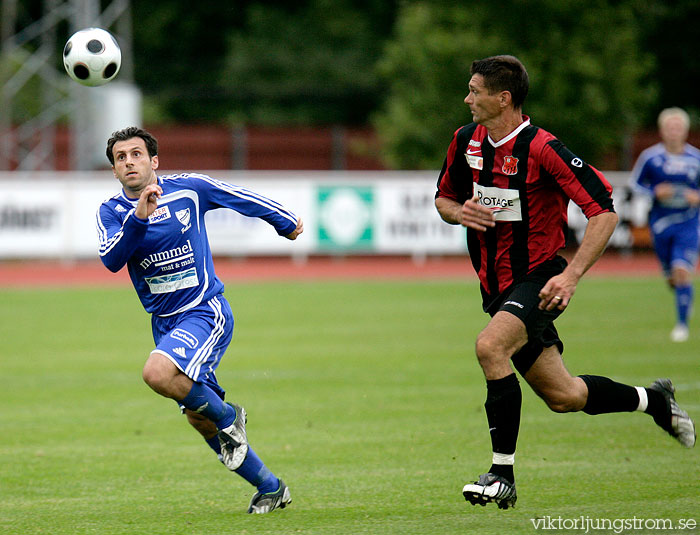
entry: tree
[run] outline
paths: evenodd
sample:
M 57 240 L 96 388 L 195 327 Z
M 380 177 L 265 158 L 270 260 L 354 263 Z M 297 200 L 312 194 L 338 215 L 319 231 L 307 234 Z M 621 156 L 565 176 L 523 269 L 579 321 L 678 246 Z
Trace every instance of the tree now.
M 222 69 L 226 50 L 226 39 L 230 32 L 242 25 L 241 11 L 245 9 L 246 2 L 193 2 L 182 0 L 152 0 L 148 2 L 132 2 L 134 33 L 134 57 L 136 82 L 145 94 L 145 117 L 150 123 L 174 121 L 186 122 L 215 120 L 226 106 L 224 97 L 214 83 Z
M 255 3 L 247 10 L 245 27 L 230 36 L 224 68 L 218 84 L 229 97 L 232 106 L 227 115 L 230 121 L 260 124 L 366 124 L 369 112 L 378 106 L 380 89 L 374 66 L 381 52 L 383 31 L 393 23 L 393 2 L 334 0 L 311 0 L 300 5 L 291 4 L 277 8 Z
M 467 5 L 444 6 L 440 3 L 424 2 L 401 5 L 393 35 L 377 68 L 389 88 L 383 105 L 373 120 L 384 142 L 388 165 L 399 168 L 437 168 L 441 164 L 452 133 L 460 126 L 471 121 L 468 107 L 462 102 L 468 91 L 469 67 L 473 59 L 506 53 L 518 56 L 529 70 L 531 87 L 523 112 L 532 117 L 534 123 L 553 132 L 583 158 L 594 164 L 607 152 L 618 147 L 653 100 L 656 86 L 644 75 L 653 67 L 653 58 L 640 51 L 638 30 L 631 9 L 624 3 L 611 4 L 602 0 L 512 0 L 496 3 L 478 0 Z
M 148 118 L 152 121 L 197 121 L 263 124 L 366 124 L 369 112 L 377 107 L 381 91 L 374 65 L 380 55 L 384 39 L 396 11 L 395 2 L 383 0 L 309 0 L 293 3 L 284 1 L 188 2 L 181 0 L 152 0 L 146 3 L 134 3 L 134 19 L 142 23 L 135 35 L 136 80 L 145 92 Z
M 700 119 L 700 96 L 696 89 L 700 84 L 700 33 L 696 27 L 700 18 L 700 3 L 696 0 L 630 0 L 640 29 L 644 48 L 657 59 L 648 76 L 658 81 L 659 87 L 658 99 L 646 118 L 645 125 L 656 130 L 656 121 L 658 113 L 661 109 L 672 106 L 684 107 L 696 120 Z

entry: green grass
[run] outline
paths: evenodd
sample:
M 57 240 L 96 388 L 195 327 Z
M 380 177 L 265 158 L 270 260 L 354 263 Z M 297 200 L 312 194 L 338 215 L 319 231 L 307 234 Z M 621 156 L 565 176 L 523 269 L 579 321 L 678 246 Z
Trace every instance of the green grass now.
M 234 340 L 217 373 L 230 398 L 247 407 L 249 441 L 269 467 L 289 483 L 295 500 L 288 509 L 259 517 L 244 514 L 253 489 L 243 480 L 227 472 L 179 413 L 174 403 L 152 393 L 140 379 L 140 369 L 152 346 L 149 321 L 131 289 L 0 290 L 0 361 L 3 386 L 0 396 L 0 532 L 6 534 L 331 534 L 504 534 L 537 533 L 529 519 L 544 517 L 619 519 L 628 518 L 695 519 L 700 523 L 700 467 L 697 450 L 686 450 L 662 433 L 645 414 L 597 415 L 551 413 L 524 384 L 523 414 L 516 467 L 519 501 L 514 511 L 469 506 L 461 497 L 461 486 L 489 467 L 491 453 L 483 406 L 486 388 L 473 354 L 473 340 L 488 318 L 481 311 L 476 282 L 416 282 L 351 282 L 228 284 L 226 293 L 237 317 Z M 645 385 L 658 376 L 670 376 L 679 387 L 678 399 L 692 414 L 700 417 L 700 331 L 695 324 L 689 343 L 670 345 L 667 340 L 673 322 L 672 299 L 660 279 L 588 279 L 582 282 L 569 310 L 558 320 L 570 372 L 606 375 L 627 383 Z

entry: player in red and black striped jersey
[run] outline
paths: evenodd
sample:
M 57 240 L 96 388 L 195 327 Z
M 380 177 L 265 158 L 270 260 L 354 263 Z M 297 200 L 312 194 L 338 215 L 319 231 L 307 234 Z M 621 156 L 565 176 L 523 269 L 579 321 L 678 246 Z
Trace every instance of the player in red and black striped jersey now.
M 476 194 L 479 204 L 490 209 L 497 222 L 508 222 L 494 226 L 493 232 L 469 232 L 469 248 L 472 261 L 482 283 L 486 305 L 514 282 L 544 262 L 552 260 L 565 245 L 567 229 L 567 207 L 570 198 L 577 203 L 588 218 L 604 213 L 613 216 L 612 189 L 601 173 L 578 158 L 550 133 L 530 124 L 529 117 L 521 116 L 522 122 L 502 140 L 491 143 L 487 128 L 476 123 L 460 128 L 454 135 L 438 186 L 439 197 L 453 200 L 462 205 Z M 610 231 L 614 226 L 615 217 L 607 217 Z
M 689 448 L 695 444 L 694 423 L 675 401 L 669 380 L 658 380 L 648 388 L 628 386 L 600 376 L 585 375 L 572 378 L 560 358 L 564 347 L 552 322 L 568 307 L 580 279 L 601 255 L 617 223 L 609 183 L 601 173 L 574 154 L 553 135 L 533 125 L 521 111 L 529 88 L 528 74 L 520 61 L 512 56 L 497 56 L 473 62 L 466 101 L 474 122 L 455 131 L 437 184 L 436 209 L 447 223 L 465 225 L 470 256 L 481 283 L 484 310 L 493 317 L 477 338 L 476 353 L 487 382 L 486 412 L 491 434 L 494 461 L 488 473 L 463 488 L 464 497 L 473 504 L 493 502 L 505 510 L 516 502 L 513 465 L 520 420 L 521 390 L 510 362 L 554 412 L 583 411 L 590 414 L 643 410 L 653 416 L 656 423 Z M 579 248 L 569 264 L 558 253 L 565 245 L 567 230 L 567 207 L 570 200 L 579 205 L 589 222 Z

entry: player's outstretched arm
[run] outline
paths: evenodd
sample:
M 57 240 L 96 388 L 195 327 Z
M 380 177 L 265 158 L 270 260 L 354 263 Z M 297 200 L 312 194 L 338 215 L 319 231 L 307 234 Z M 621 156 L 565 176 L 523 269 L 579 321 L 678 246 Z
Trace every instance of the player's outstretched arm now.
M 539 296 L 541 300 L 539 308 L 550 310 L 554 308 L 565 309 L 576 289 L 578 282 L 584 274 L 596 261 L 602 254 L 618 222 L 618 215 L 614 212 L 605 212 L 589 218 L 584 236 L 576 253 L 567 267 L 562 273 L 550 279 L 542 289 Z
M 302 232 L 303 234 L 303 222 L 301 218 L 298 218 L 297 223 L 295 230 L 291 233 L 285 236 L 286 238 L 290 240 L 295 240 Z

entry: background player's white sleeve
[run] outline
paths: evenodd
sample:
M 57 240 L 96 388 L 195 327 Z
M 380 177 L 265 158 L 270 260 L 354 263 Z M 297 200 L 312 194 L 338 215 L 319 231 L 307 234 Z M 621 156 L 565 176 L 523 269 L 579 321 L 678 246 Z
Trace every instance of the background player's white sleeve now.
M 217 208 L 227 208 L 232 209 L 246 216 L 261 218 L 274 227 L 279 235 L 286 236 L 294 231 L 299 219 L 290 211 L 279 203 L 259 194 L 247 189 L 217 180 L 205 175 L 191 174 L 193 181 L 197 185 L 197 189 L 205 193 L 205 210 Z
M 137 218 L 134 214 L 134 209 L 129 211 L 123 221 L 110 206 L 103 202 L 97 212 L 97 228 L 99 243 L 99 256 L 103 263 L 111 272 L 118 272 L 127 262 L 144 236 L 148 227 L 148 221 Z

